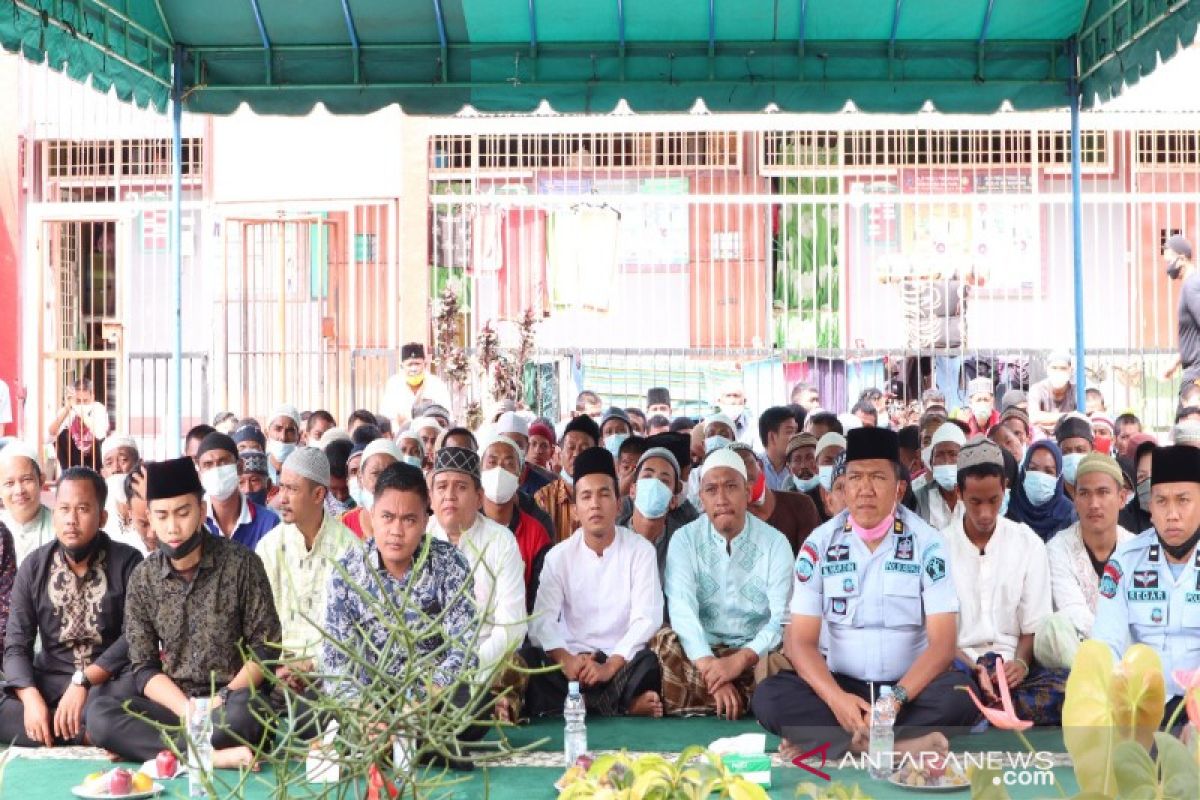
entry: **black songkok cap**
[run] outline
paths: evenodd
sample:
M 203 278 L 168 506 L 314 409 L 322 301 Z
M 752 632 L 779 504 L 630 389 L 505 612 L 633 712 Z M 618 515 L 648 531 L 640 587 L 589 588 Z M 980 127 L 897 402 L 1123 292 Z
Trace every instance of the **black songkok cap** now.
M 174 459 L 146 464 L 146 472 L 145 493 L 147 502 L 159 499 L 173 498 L 191 494 L 200 494 L 204 493 L 195 465 L 188 456 Z
M 589 416 L 582 414 L 573 418 L 565 427 L 563 433 L 563 437 L 572 432 L 580 432 L 590 436 L 594 443 L 600 443 L 600 429 L 596 422 Z
M 861 427 L 848 432 L 847 436 L 846 463 L 865 460 L 885 460 L 893 462 L 899 462 L 899 442 L 897 434 L 889 429 L 878 427 Z
M 654 387 L 647 391 L 646 399 L 647 407 L 661 404 L 670 406 L 671 402 L 669 390 L 663 387 Z
M 902 427 L 898 432 L 898 446 L 910 450 L 920 450 L 920 438 L 919 427 L 915 425 Z
M 659 447 L 669 450 L 682 468 L 686 469 L 686 465 L 691 465 L 690 437 L 686 434 L 676 433 L 660 433 L 646 439 L 647 449 Z
M 1152 456 L 1151 485 L 1187 482 L 1200 483 L 1200 448 L 1188 445 L 1175 445 L 1155 448 Z
M 198 459 L 207 452 L 213 450 L 217 450 L 224 451 L 236 456 L 237 454 L 237 446 L 232 437 L 220 432 L 213 432 L 204 437 L 201 442 L 198 449 L 196 458 Z
M 1056 442 L 1060 444 L 1067 439 L 1074 438 L 1084 438 L 1089 442 L 1093 442 L 1093 434 L 1091 423 L 1086 419 L 1076 416 L 1066 416 L 1060 420 L 1055 429 Z
M 401 361 L 416 358 L 425 359 L 425 353 L 424 344 L 417 342 L 411 342 L 402 346 L 401 351 Z
M 617 477 L 613 455 L 604 447 L 593 447 L 582 451 L 576 458 L 574 464 L 573 480 L 576 486 L 583 477 L 592 474 L 604 474 L 610 476 L 616 483 Z

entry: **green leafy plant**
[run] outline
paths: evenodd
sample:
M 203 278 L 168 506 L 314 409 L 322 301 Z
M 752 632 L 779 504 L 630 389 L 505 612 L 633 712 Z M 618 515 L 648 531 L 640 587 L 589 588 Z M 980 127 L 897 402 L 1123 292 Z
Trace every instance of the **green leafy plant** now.
M 558 800 L 591 800 L 595 798 L 610 798 L 614 800 L 701 800 L 712 797 L 734 800 L 767 800 L 768 796 L 763 788 L 729 771 L 718 756 L 696 745 L 685 750 L 672 762 L 659 755 L 649 754 L 635 759 L 626 752 L 602 755 L 581 775 L 567 777 L 570 782 L 562 790 Z
M 1157 758 L 1152 761 L 1146 749 L 1138 741 L 1128 740 L 1121 743 L 1114 749 L 1116 781 L 1119 797 L 1134 800 L 1194 800 L 1200 796 L 1200 770 L 1193 756 L 1179 740 L 1167 733 L 1155 733 L 1153 739 L 1157 749 Z
M 847 785 L 841 782 L 833 782 L 828 784 L 820 785 L 810 782 L 806 782 L 797 786 L 796 793 L 796 798 L 807 798 L 811 800 L 871 800 L 870 796 L 861 790 L 858 784 Z

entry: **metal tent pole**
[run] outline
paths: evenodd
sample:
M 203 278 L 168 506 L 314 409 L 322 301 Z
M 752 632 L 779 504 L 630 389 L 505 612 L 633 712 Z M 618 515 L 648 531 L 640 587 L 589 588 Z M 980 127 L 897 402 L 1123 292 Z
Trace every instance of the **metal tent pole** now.
M 1077 43 L 1073 38 L 1067 45 L 1072 74 L 1069 84 L 1071 125 L 1071 166 L 1074 301 L 1075 331 L 1075 384 L 1077 409 L 1082 413 L 1085 408 L 1086 379 L 1085 358 L 1085 329 L 1084 325 L 1081 172 L 1081 144 L 1080 121 L 1081 92 L 1078 77 Z
M 184 52 L 182 46 L 177 45 L 174 52 L 172 96 L 173 204 L 171 227 L 171 249 L 173 264 L 173 296 L 172 300 L 174 327 L 172 342 L 172 362 L 170 398 L 167 429 L 168 435 L 166 451 L 171 458 L 182 454 L 182 416 L 183 410 L 182 387 L 182 210 L 182 149 L 181 124 L 183 101 L 183 86 Z

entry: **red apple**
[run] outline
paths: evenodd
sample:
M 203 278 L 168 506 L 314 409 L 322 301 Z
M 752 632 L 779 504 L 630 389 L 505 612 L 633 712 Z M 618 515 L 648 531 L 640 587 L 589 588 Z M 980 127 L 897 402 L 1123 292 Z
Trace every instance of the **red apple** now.
M 121 768 L 116 768 L 109 775 L 108 788 L 109 794 L 115 796 L 123 796 L 132 793 L 132 773 L 128 770 Z
M 158 753 L 155 760 L 157 775 L 160 779 L 169 779 L 174 777 L 178 768 L 178 763 L 176 755 L 171 750 L 163 750 Z

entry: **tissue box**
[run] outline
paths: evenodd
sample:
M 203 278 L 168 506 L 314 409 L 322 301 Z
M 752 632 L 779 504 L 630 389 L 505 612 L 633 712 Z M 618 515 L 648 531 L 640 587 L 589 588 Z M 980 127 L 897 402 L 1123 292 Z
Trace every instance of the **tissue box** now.
M 732 773 L 738 775 L 749 781 L 765 788 L 770 788 L 772 784 L 771 771 L 771 756 L 767 754 L 728 754 L 721 756 L 723 764 Z

